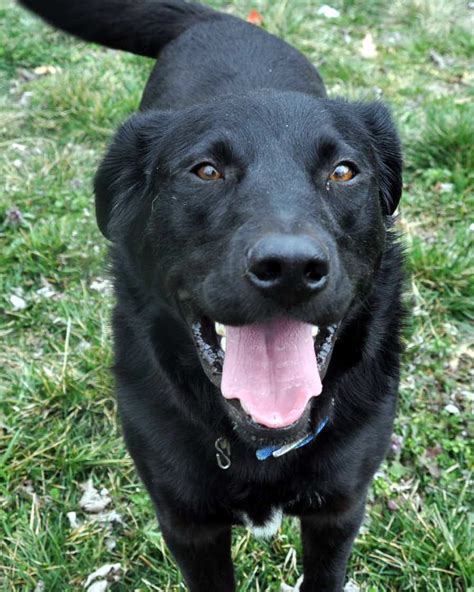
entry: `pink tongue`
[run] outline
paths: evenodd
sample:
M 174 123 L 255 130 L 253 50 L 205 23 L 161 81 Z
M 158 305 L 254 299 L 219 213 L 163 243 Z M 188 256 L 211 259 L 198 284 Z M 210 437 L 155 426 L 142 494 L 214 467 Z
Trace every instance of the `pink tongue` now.
M 277 319 L 265 323 L 238 327 L 226 326 L 226 347 L 221 388 L 223 396 L 227 399 L 239 399 L 255 421 L 270 428 L 277 428 L 290 425 L 301 417 L 310 398 L 321 393 L 322 387 L 317 365 L 310 325 L 290 319 Z

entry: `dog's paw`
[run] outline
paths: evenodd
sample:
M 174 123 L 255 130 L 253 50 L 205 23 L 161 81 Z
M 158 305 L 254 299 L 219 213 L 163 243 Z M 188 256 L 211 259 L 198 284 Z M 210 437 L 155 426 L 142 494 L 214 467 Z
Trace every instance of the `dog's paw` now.
M 302 584 L 303 580 L 303 576 L 301 576 L 294 587 L 288 585 L 284 583 L 281 586 L 280 592 L 299 592 L 301 584 Z

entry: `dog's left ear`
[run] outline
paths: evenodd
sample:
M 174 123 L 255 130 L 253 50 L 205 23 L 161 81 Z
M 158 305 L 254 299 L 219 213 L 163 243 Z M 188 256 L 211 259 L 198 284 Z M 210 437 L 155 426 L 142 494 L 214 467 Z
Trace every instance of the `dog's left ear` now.
M 389 110 L 380 102 L 360 104 L 361 115 L 371 139 L 378 172 L 381 202 L 386 214 L 392 215 L 396 209 L 400 200 L 402 191 L 402 168 L 403 164 L 400 140 Z
M 117 131 L 97 171 L 94 182 L 96 213 L 98 225 L 105 237 L 113 241 L 118 237 L 123 236 L 123 232 L 134 228 L 145 215 L 150 201 L 147 190 L 150 178 L 151 165 L 149 161 L 153 146 L 161 132 L 161 114 L 156 112 L 134 114 Z

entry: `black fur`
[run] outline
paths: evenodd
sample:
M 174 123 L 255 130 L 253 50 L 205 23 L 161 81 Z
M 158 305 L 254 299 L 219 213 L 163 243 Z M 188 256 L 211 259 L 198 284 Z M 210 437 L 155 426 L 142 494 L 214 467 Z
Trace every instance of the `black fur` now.
M 153 501 L 166 540 L 192 592 L 231 592 L 235 587 L 230 552 L 230 530 L 244 512 L 257 524 L 262 524 L 276 505 L 301 518 L 304 553 L 304 592 L 342 590 L 351 545 L 361 523 L 368 486 L 387 449 L 395 410 L 399 375 L 402 266 L 402 252 L 389 226 L 401 194 L 401 156 L 398 138 L 387 109 L 380 103 L 361 104 L 328 99 L 318 73 L 300 53 L 261 29 L 194 4 L 145 0 L 23 0 L 23 4 L 56 26 L 87 40 L 148 56 L 160 56 L 144 92 L 141 109 L 119 129 L 94 181 L 99 228 L 110 239 L 117 304 L 114 313 L 115 371 L 119 409 L 127 445 Z M 247 324 L 285 315 L 322 326 L 340 322 L 339 333 L 320 396 L 311 403 L 312 425 L 328 414 L 330 422 L 315 441 L 278 459 L 256 460 L 254 443 L 242 425 L 235 428 L 225 400 L 204 373 L 191 334 L 190 323 L 201 315 L 228 325 Z M 329 255 L 330 271 L 326 288 L 303 302 L 287 307 L 257 291 L 246 279 L 247 253 L 259 238 L 269 233 L 315 236 Z M 225 472 L 216 465 L 214 442 L 222 435 L 231 441 L 232 466 Z M 346 184 L 327 181 L 339 161 L 352 162 L 359 173 Z M 194 174 L 198 163 L 212 161 L 226 179 L 205 182 Z

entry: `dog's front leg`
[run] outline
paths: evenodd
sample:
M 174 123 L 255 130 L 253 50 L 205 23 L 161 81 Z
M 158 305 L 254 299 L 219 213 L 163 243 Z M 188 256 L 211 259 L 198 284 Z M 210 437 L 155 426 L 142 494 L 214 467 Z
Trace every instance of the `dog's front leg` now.
M 178 532 L 172 527 L 161 521 L 160 525 L 164 538 L 182 573 L 190 592 L 235 592 L 234 572 L 231 557 L 231 528 L 210 529 L 206 527 L 189 525 L 184 532 Z
M 299 592 L 341 592 L 344 586 L 347 564 L 354 539 L 358 531 L 363 518 L 365 502 L 348 511 L 344 512 L 340 517 L 331 516 L 330 520 L 326 517 L 315 514 L 307 516 L 301 518 L 301 528 L 303 548 L 304 579 Z

